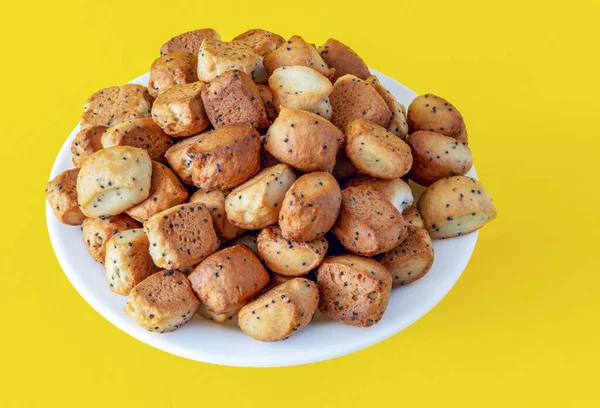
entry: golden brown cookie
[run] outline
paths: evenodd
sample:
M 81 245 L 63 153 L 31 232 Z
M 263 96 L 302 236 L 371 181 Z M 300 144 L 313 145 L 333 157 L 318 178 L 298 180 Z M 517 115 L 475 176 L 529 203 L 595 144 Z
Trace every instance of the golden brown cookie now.
M 196 135 L 209 127 L 210 123 L 206 114 L 201 97 L 201 91 L 205 85 L 200 81 L 188 84 L 177 85 L 160 94 L 152 106 L 152 120 L 163 129 L 166 134 L 176 137 L 184 137 Z
M 48 202 L 52 208 L 55 215 L 60 222 L 67 225 L 81 225 L 86 217 L 81 211 L 78 205 L 77 192 L 76 188 L 77 178 L 80 168 L 64 171 L 48 183 L 45 191 Z
M 90 96 L 84 105 L 84 111 L 81 117 L 80 123 L 81 129 L 99 125 L 105 126 L 109 127 L 127 120 L 138 118 L 150 117 L 152 104 L 154 100 L 145 86 L 134 84 L 127 84 L 122 86 L 116 86 L 103 89 Z

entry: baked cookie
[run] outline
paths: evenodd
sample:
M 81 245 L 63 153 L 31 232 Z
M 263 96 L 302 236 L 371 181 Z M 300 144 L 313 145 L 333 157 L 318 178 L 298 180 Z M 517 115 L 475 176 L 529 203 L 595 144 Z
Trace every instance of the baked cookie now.
M 392 274 L 375 260 L 354 255 L 343 255 L 326 258 L 317 271 L 317 285 L 320 297 L 319 310 L 328 317 L 338 320 L 347 325 L 363 327 L 369 327 L 379 322 L 386 310 L 392 286 Z
M 166 134 L 176 137 L 184 137 L 196 135 L 209 127 L 210 123 L 206 114 L 201 97 L 201 91 L 205 84 L 200 81 L 188 84 L 177 85 L 160 94 L 152 106 L 152 120 L 163 129 Z
M 106 251 L 106 244 L 112 236 L 119 232 L 142 227 L 141 224 L 125 214 L 118 214 L 120 215 L 102 218 L 86 218 L 82 224 L 82 229 L 83 241 L 93 259 L 99 263 L 104 264 Z
M 323 46 L 319 47 L 318 51 L 325 62 L 329 67 L 335 70 L 332 80 L 333 83 L 339 78 L 347 74 L 350 74 L 364 80 L 371 75 L 367 66 L 364 62 L 351 48 L 337 40 L 330 38 Z
M 387 130 L 404 140 L 408 134 L 409 128 L 406 119 L 406 110 L 404 106 L 398 102 L 395 98 L 386 88 L 382 86 L 377 77 L 374 75 L 368 77 L 366 80 L 381 96 L 387 105 L 391 112 L 391 115 Z
M 390 202 L 397 210 L 401 212 L 413 203 L 413 194 L 408 184 L 401 179 L 378 179 L 365 176 L 358 176 L 347 181 L 345 185 L 346 187 L 364 185 L 372 187 Z
M 233 312 L 239 309 L 257 294 L 269 281 L 269 275 L 255 254 L 246 245 L 236 245 L 219 251 L 210 256 L 200 263 L 189 276 L 193 289 L 207 309 L 217 314 L 223 314 Z
M 251 78 L 243 72 L 236 70 L 232 70 L 223 73 L 208 84 L 205 85 L 201 94 L 206 113 L 211 123 L 215 129 L 226 125 L 249 122 L 255 129 L 263 129 L 269 127 L 269 122 L 265 106 L 259 90 Z
M 158 270 L 148 252 L 149 243 L 148 239 L 141 228 L 137 228 L 116 233 L 108 241 L 106 245 L 105 268 L 106 276 L 109 287 L 112 292 L 123 295 L 128 295 L 131 289 Z
M 81 117 L 80 123 L 81 129 L 85 129 L 89 127 L 100 125 L 109 127 L 127 120 L 139 118 L 150 117 L 152 103 L 154 99 L 152 97 L 145 86 L 134 84 L 127 84 L 122 86 L 116 86 L 103 89 L 90 96 L 84 105 L 84 111 Z
M 81 169 L 75 168 L 63 172 L 48 183 L 45 190 L 48 202 L 52 208 L 55 215 L 60 222 L 67 225 L 81 225 L 86 217 L 81 211 L 78 205 L 77 193 L 76 186 L 78 174 Z
M 232 41 L 233 42 L 242 44 L 250 48 L 259 55 L 263 57 L 286 42 L 284 38 L 274 33 L 260 29 L 252 29 L 241 34 L 235 37 Z
M 186 32 L 172 38 L 163 45 L 160 50 L 160 55 L 165 55 L 170 53 L 179 52 L 189 53 L 197 55 L 203 40 L 207 38 L 213 38 L 219 40 L 221 39 L 220 35 L 212 28 L 205 28 Z
M 81 211 L 88 217 L 100 217 L 120 214 L 145 200 L 149 195 L 151 183 L 152 163 L 147 151 L 139 148 L 128 146 L 116 146 L 96 151 L 83 164 L 77 178 L 77 196 Z
M 140 222 L 144 222 L 155 214 L 187 201 L 188 197 L 188 192 L 174 173 L 169 168 L 162 164 L 157 162 L 152 162 L 152 171 L 150 191 L 148 196 L 145 200 L 126 211 L 128 215 Z
M 264 144 L 265 149 L 280 161 L 286 163 L 303 172 L 326 171 L 331 172 L 335 164 L 337 153 L 343 145 L 345 138 L 345 134 L 328 121 L 313 113 L 281 106 L 279 115 L 268 130 Z
M 198 299 L 191 288 L 190 283 L 185 275 L 179 271 L 159 271 L 150 276 L 132 289 L 130 293 L 124 310 L 130 316 L 143 328 L 153 332 L 164 333 L 171 332 L 181 327 L 193 318 L 200 304 Z
M 263 57 L 253 51 L 251 47 L 240 43 L 232 42 L 227 43 L 214 39 L 205 39 L 202 43 L 198 55 L 198 78 L 202 81 L 209 82 L 228 71 L 236 69 L 247 74 L 257 83 L 265 83 L 268 77 L 263 64 Z
M 287 239 L 299 241 L 312 241 L 325 235 L 333 226 L 339 213 L 341 200 L 340 186 L 331 174 L 323 172 L 315 172 L 303 175 L 292 185 L 285 195 L 279 218 L 279 225 L 283 236 Z
M 284 340 L 301 330 L 309 324 L 317 308 L 319 300 L 319 295 L 317 287 L 312 281 L 302 278 L 295 278 L 275 287 L 241 309 L 238 316 L 238 325 L 245 333 L 257 340 L 269 342 Z
M 162 128 L 155 123 L 151 118 L 140 118 L 126 121 L 108 128 L 103 133 L 101 139 L 102 147 L 105 148 L 117 146 L 131 146 L 140 148 L 147 151 L 151 160 L 166 164 L 165 152 L 174 144 L 173 139 L 164 132 Z
M 410 205 L 405 208 L 402 212 L 402 214 L 407 225 L 409 232 L 411 228 L 425 228 L 424 225 L 423 220 L 419 211 L 416 206 Z
M 155 98 L 162 93 L 176 85 L 181 84 L 192 83 L 198 81 L 198 77 L 196 72 L 197 66 L 197 57 L 195 54 L 183 52 L 175 52 L 167 54 L 156 59 L 152 64 L 150 70 L 150 76 L 148 84 L 148 92 Z
M 72 162 L 75 167 L 80 167 L 90 155 L 99 150 L 102 149 L 101 138 L 103 133 L 107 128 L 107 126 L 101 125 L 96 125 L 80 130 L 72 142 L 71 146 L 72 158 Z
M 223 126 L 211 132 L 206 132 L 200 135 L 185 139 L 171 147 L 165 155 L 171 167 L 185 184 L 192 184 L 200 188 L 226 190 L 236 187 L 244 182 L 257 173 L 260 168 L 260 134 L 248 123 L 243 123 Z
M 468 136 L 466 126 L 463 118 L 459 111 L 449 102 L 443 98 L 432 94 L 425 94 L 419 96 L 412 101 L 408 108 L 407 115 L 407 122 L 411 133 L 419 131 L 428 131 L 440 133 L 447 136 L 452 137 L 464 144 L 468 144 Z
M 243 234 L 245 230 L 231 223 L 228 219 L 225 210 L 225 200 L 227 196 L 225 192 L 218 190 L 211 190 L 199 189 L 191 196 L 190 201 L 192 203 L 201 203 L 205 205 L 209 211 L 212 217 L 214 227 L 218 236 L 222 242 L 235 238 Z
M 211 216 L 208 210 L 204 205 L 197 203 L 191 203 L 176 206 L 156 214 L 146 221 L 143 225 L 144 230 L 150 242 L 149 251 L 156 266 L 170 270 L 195 265 L 218 249 L 220 243 L 213 226 Z
M 304 66 L 315 70 L 330 80 L 333 77 L 335 70 L 329 68 L 321 56 L 312 44 L 307 43 L 299 36 L 293 36 L 286 42 L 281 45 L 275 50 L 271 52 L 264 57 L 264 67 L 270 77 L 275 70 L 281 67 L 296 66 Z

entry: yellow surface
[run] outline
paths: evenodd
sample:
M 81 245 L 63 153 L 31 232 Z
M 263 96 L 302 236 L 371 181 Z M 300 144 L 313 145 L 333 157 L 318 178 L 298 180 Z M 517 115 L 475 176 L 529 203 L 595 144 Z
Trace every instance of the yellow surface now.
M 316 1 L 267 2 L 191 1 L 20 1 L 3 2 L 0 20 L 3 47 L 0 84 L 2 200 L 1 267 L 0 406 L 193 406 L 260 407 L 517 406 L 598 407 L 600 242 L 598 171 L 600 138 L 598 1 L 393 1 L 382 2 Z M 418 93 L 433 92 L 450 99 L 465 116 L 479 176 L 493 197 L 500 217 L 481 232 L 473 258 L 457 285 L 431 313 L 403 332 L 373 347 L 335 360 L 305 366 L 276 369 L 247 369 L 220 367 L 185 360 L 154 349 L 126 335 L 91 309 L 72 287 L 56 262 L 46 230 L 43 191 L 56 153 L 76 123 L 86 96 L 103 87 L 122 84 L 147 71 L 163 42 L 179 32 L 206 26 L 215 27 L 226 40 L 249 28 L 262 27 L 289 36 L 297 33 L 318 44 L 332 36 L 351 45 L 371 66 L 401 81 Z

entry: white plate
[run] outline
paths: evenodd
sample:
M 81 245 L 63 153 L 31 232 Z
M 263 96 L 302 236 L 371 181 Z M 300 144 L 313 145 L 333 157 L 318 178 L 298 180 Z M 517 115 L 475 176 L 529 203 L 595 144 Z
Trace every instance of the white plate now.
M 434 241 L 435 261 L 429 273 L 423 278 L 412 284 L 393 290 L 386 313 L 378 324 L 370 328 L 349 327 L 318 314 L 309 326 L 286 341 L 274 343 L 261 343 L 247 336 L 232 321 L 225 325 L 206 321 L 197 316 L 188 324 L 171 334 L 157 334 L 141 329 L 123 310 L 127 298 L 110 292 L 106 283 L 103 267 L 92 259 L 83 243 L 80 228 L 62 225 L 57 221 L 50 206 L 46 203 L 46 218 L 51 241 L 60 265 L 75 288 L 94 309 L 112 323 L 130 335 L 154 347 L 182 357 L 209 363 L 236 366 L 285 366 L 316 362 L 348 354 L 379 342 L 403 330 L 432 309 L 451 289 L 468 263 L 477 239 L 477 232 L 448 240 Z M 382 83 L 400 102 L 408 106 L 417 94 L 390 78 L 373 71 Z M 52 168 L 51 179 L 66 169 L 72 168 L 70 146 L 80 127 L 76 127 L 63 145 Z M 149 75 L 145 74 L 131 82 L 147 85 Z M 475 172 L 473 168 L 468 175 L 475 177 Z

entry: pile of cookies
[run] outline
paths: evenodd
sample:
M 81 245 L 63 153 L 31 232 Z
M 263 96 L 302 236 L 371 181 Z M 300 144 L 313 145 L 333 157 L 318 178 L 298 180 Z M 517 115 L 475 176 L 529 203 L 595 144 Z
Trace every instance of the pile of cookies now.
M 296 35 L 288 40 L 265 30 L 250 30 L 225 43 L 213 29 L 201 29 L 176 36 L 161 47 L 160 56 L 151 65 L 148 87 L 132 84 L 110 87 L 92 94 L 85 104 L 79 131 L 71 146 L 74 167 L 49 182 L 45 194 L 59 221 L 68 225 L 81 225 L 83 241 L 93 258 L 104 265 L 109 290 L 128 297 L 125 311 L 148 331 L 168 333 L 188 323 L 196 314 L 217 324 L 237 316 L 239 328 L 261 342 L 283 340 L 308 326 L 317 308 L 327 316 L 350 326 L 372 327 L 384 316 L 391 289 L 416 281 L 428 272 L 435 260 L 431 239 L 447 239 L 475 231 L 496 217 L 496 211 L 482 183 L 466 176 L 473 163 L 463 116 L 446 99 L 430 94 L 418 96 L 407 109 L 380 83 L 360 57 L 347 46 L 332 38 L 318 48 Z M 414 204 L 409 180 L 428 188 Z

